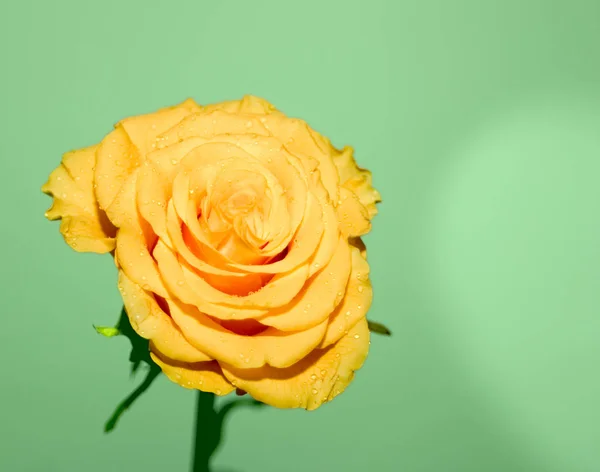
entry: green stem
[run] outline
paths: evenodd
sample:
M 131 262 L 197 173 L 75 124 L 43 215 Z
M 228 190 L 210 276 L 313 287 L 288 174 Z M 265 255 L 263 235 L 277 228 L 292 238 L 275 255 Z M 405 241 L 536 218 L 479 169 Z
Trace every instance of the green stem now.
M 245 406 L 256 407 L 264 407 L 264 404 L 250 398 L 242 399 L 233 399 L 226 403 L 217 411 L 215 404 L 215 394 L 198 391 L 197 396 L 194 449 L 193 454 L 192 472 L 211 472 L 210 462 L 220 444 L 222 439 L 223 427 L 226 417 L 236 408 Z
M 210 472 L 210 459 L 220 443 L 221 437 L 222 424 L 218 415 L 215 409 L 215 394 L 198 391 L 197 396 L 196 418 L 195 425 L 195 436 L 193 457 L 192 472 Z

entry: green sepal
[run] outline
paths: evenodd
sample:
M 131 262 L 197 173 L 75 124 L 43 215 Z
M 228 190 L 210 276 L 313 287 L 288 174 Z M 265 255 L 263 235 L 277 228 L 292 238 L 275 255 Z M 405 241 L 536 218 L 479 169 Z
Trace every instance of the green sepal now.
M 97 333 L 102 335 L 108 338 L 120 335 L 121 333 L 119 329 L 115 327 L 109 327 L 97 326 L 93 325 Z
M 372 332 L 378 334 L 387 336 L 391 336 L 391 331 L 384 325 L 380 323 L 369 320 L 368 321 L 368 329 Z

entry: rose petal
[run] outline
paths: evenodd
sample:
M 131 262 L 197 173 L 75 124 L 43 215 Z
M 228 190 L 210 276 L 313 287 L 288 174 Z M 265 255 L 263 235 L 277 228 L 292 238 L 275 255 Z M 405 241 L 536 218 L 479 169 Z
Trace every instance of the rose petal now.
M 87 148 L 67 153 L 63 157 L 61 165 L 51 173 L 47 182 L 42 187 L 42 191 L 54 198 L 53 205 L 46 213 L 46 217 L 51 220 L 62 219 L 60 230 L 66 242 L 74 249 L 81 252 L 107 253 L 113 250 L 115 246 L 115 228 L 108 220 L 105 213 L 99 208 L 93 189 L 93 176 L 97 146 Z
M 361 257 L 360 248 L 352 247 L 352 269 L 344 297 L 330 317 L 326 333 L 319 347 L 324 348 L 336 342 L 341 338 L 359 322 L 364 319 L 372 301 L 373 293 L 369 277 L 369 266 L 365 258 Z
M 347 188 L 340 188 L 340 199 L 336 209 L 342 233 L 349 237 L 355 237 L 363 235 L 369 232 L 371 228 L 370 217 L 367 208 L 363 206 L 359 200 L 357 195 Z
M 120 123 L 129 137 L 134 146 L 138 149 L 140 155 L 145 156 L 155 149 L 158 137 L 192 114 L 200 111 L 201 107 L 195 103 L 192 99 L 188 99 L 180 104 L 172 107 L 164 108 L 152 113 L 135 116 L 122 120 Z
M 320 242 L 319 246 L 310 263 L 309 276 L 312 276 L 328 263 L 332 256 L 337 246 L 340 233 L 337 215 L 331 203 L 320 198 L 320 202 L 322 210 L 322 220 L 324 228 L 324 232 Z
M 100 208 L 106 210 L 110 207 L 121 187 L 134 170 L 138 167 L 142 159 L 138 151 L 132 143 L 122 126 L 117 125 L 116 128 L 105 137 L 100 144 L 97 153 L 97 159 L 94 174 L 94 181 L 95 191 L 99 204 Z M 118 226 L 120 214 L 117 212 L 112 212 L 108 215 L 114 225 Z
M 155 352 L 151 352 L 150 354 L 153 361 L 161 368 L 163 372 L 171 381 L 189 389 L 195 389 L 215 394 L 220 396 L 229 394 L 235 389 L 224 376 L 218 363 L 214 361 L 210 362 L 187 363 L 175 361 L 162 356 Z
M 248 275 L 241 272 L 222 269 L 208 263 L 196 255 L 188 246 L 185 241 L 182 231 L 182 221 L 175 210 L 174 199 L 167 204 L 167 230 L 174 249 L 189 264 L 196 269 L 205 273 L 230 277 L 233 279 L 239 279 Z M 232 279 L 232 283 L 237 283 L 241 280 L 236 281 Z
M 154 296 L 132 281 L 123 271 L 119 271 L 119 287 L 131 325 L 140 336 L 151 341 L 154 346 L 153 350 L 169 358 L 184 362 L 197 362 L 210 361 L 210 357 L 193 346 L 186 340 L 171 318 L 161 309 Z
M 201 350 L 220 362 L 224 362 L 236 367 L 255 368 L 268 364 L 277 367 L 287 367 L 297 362 L 309 353 L 320 343 L 327 325 L 327 320 L 320 324 L 304 331 L 294 332 L 285 332 L 270 328 L 253 336 L 247 336 L 239 335 L 227 330 L 192 306 L 183 304 L 172 300 L 168 300 L 172 317 L 190 342 Z
M 244 135 L 242 136 L 224 136 L 216 138 L 220 140 L 234 144 L 263 164 L 270 173 L 276 177 L 281 187 L 285 189 L 285 199 L 288 209 L 290 230 L 281 233 L 269 243 L 264 252 L 273 255 L 279 253 L 288 245 L 292 235 L 300 225 L 304 214 L 307 201 L 306 197 L 308 189 L 308 179 L 303 166 L 299 159 L 288 152 L 277 139 L 270 137 L 263 137 L 252 135 Z M 278 199 L 271 198 L 274 204 L 280 203 Z M 276 226 L 276 217 L 270 226 Z
M 377 214 L 376 204 L 381 202 L 381 197 L 378 191 L 373 188 L 372 183 L 372 176 L 370 171 L 360 168 L 355 161 L 353 155 L 353 149 L 347 146 L 341 151 L 332 148 L 332 158 L 340 177 L 340 185 L 354 193 L 360 202 L 367 210 L 370 220 Z
M 200 139 L 191 139 L 180 143 L 178 143 L 150 154 L 140 169 L 137 185 L 137 204 L 140 214 L 151 226 L 154 231 L 167 245 L 172 246 L 166 226 L 166 205 L 171 196 L 173 181 L 180 170 L 180 163 L 183 158 L 194 149 L 205 142 Z
M 267 310 L 263 308 L 247 308 L 239 307 L 235 308 L 230 306 L 209 303 L 195 292 L 188 284 L 183 272 L 180 262 L 177 257 L 160 239 L 153 251 L 153 255 L 156 260 L 163 279 L 169 291 L 179 300 L 186 304 L 195 306 L 203 312 L 222 319 L 241 319 L 256 318 L 266 314 Z
M 209 112 L 216 110 L 222 110 L 231 113 L 249 113 L 259 115 L 266 115 L 273 112 L 276 108 L 266 100 L 252 95 L 246 95 L 240 100 L 229 101 L 208 105 L 203 109 Z
M 338 244 L 335 252 L 328 264 L 306 283 L 298 295 L 288 305 L 269 311 L 268 315 L 259 319 L 260 323 L 285 331 L 293 331 L 307 329 L 320 323 L 329 317 L 344 295 L 345 290 L 351 268 L 351 261 L 350 250 L 347 241 L 343 238 L 338 240 Z
M 308 265 L 302 265 L 289 272 L 275 275 L 267 284 L 256 291 L 244 296 L 229 295 L 216 289 L 200 276 L 185 261 L 179 259 L 185 281 L 192 290 L 201 298 L 207 302 L 216 305 L 227 305 L 233 310 L 244 307 L 264 309 L 279 307 L 288 303 L 300 292 L 308 277 Z
M 141 228 L 138 212 L 136 205 L 136 184 L 139 173 L 139 169 L 134 169 L 125 179 L 113 199 L 111 204 L 106 210 L 107 215 L 113 224 L 119 228 L 128 225 L 137 229 Z
M 314 196 L 309 193 L 306 212 L 298 230 L 289 246 L 286 257 L 275 262 L 262 265 L 249 265 L 230 263 L 229 266 L 233 268 L 249 272 L 274 274 L 291 271 L 299 266 L 307 263 L 311 257 L 317 250 L 322 237 L 324 233 L 323 211 L 320 204 Z
M 338 197 L 339 178 L 338 173 L 331 159 L 330 147 L 329 141 L 309 127 L 305 121 L 288 117 L 281 113 L 273 113 L 265 118 L 263 124 L 276 138 L 280 140 L 291 153 L 299 157 L 311 157 L 317 159 L 319 163 L 319 169 L 323 183 L 333 201 L 337 201 Z
M 370 337 L 366 319 L 364 319 L 335 344 L 324 350 L 318 349 L 288 368 L 276 368 L 269 366 L 252 369 L 234 367 L 221 363 L 224 374 L 234 386 L 247 392 L 255 399 L 278 408 L 304 408 L 311 411 L 332 399 L 344 391 L 353 379 L 355 371 L 361 368 L 368 354 Z
M 229 135 L 240 135 L 250 132 L 261 135 L 267 136 L 268 133 L 256 116 L 248 114 L 233 114 L 220 110 L 209 111 L 203 110 L 187 117 L 158 137 L 158 149 L 176 142 L 188 139 L 192 137 L 211 138 L 218 135 L 228 134 Z
M 119 230 L 117 238 L 116 259 L 118 265 L 132 281 L 141 286 L 146 290 L 151 291 L 164 298 L 168 298 L 168 292 L 160 276 L 158 268 L 148 249 L 148 245 L 143 232 L 130 227 L 124 227 Z
M 153 113 L 131 117 L 123 120 L 116 125 L 116 129 L 104 138 L 98 150 L 94 181 L 96 188 L 96 194 L 101 208 L 108 209 L 128 176 L 146 160 L 146 156 L 154 149 L 157 136 L 173 126 L 187 116 L 200 109 L 192 100 L 187 100 L 181 104 L 159 110 Z

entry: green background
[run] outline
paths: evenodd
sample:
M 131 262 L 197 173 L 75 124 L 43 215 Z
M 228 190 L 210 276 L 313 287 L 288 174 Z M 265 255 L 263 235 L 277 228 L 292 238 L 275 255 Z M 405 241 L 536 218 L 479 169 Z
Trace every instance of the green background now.
M 204 104 L 251 94 L 265 97 L 288 114 L 303 118 L 338 145 L 353 144 L 360 164 L 371 169 L 384 201 L 367 241 L 376 296 L 370 316 L 393 329 L 393 338 L 373 338 L 370 357 L 346 393 L 316 412 L 239 409 L 227 419 L 225 442 L 215 457 L 216 470 L 241 472 L 322 471 L 491 472 L 597 472 L 600 468 L 600 63 L 600 2 L 535 0 L 202 1 L 19 1 L 0 5 L 0 130 L 2 230 L 0 360 L 0 471 L 185 471 L 190 463 L 195 395 L 160 378 L 108 436 L 101 429 L 113 408 L 142 378 L 129 378 L 125 339 L 104 340 L 93 332 L 92 323 L 113 324 L 121 307 L 111 257 L 76 254 L 61 239 L 57 225 L 42 218 L 51 201 L 38 190 L 65 151 L 98 142 L 118 119 L 176 103 L 189 96 Z

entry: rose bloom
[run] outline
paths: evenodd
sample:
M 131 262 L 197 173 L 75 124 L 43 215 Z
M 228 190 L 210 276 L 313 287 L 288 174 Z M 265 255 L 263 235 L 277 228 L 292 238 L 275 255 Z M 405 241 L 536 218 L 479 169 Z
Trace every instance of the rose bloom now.
M 265 100 L 248 95 L 241 100 L 200 107 L 193 100 L 149 114 L 123 119 L 98 145 L 67 153 L 41 189 L 55 200 L 45 216 L 51 220 L 61 219 L 60 230 L 66 242 L 78 252 L 112 253 L 118 270 L 118 284 L 130 322 L 138 334 L 148 340 L 152 357 L 169 379 L 184 387 L 224 395 L 237 388 L 274 407 L 315 409 L 342 392 L 365 361 L 370 344 L 366 314 L 373 297 L 365 248 L 360 238 L 370 230 L 380 196 L 372 186 L 371 173 L 356 166 L 350 146 L 340 150 L 301 120 L 286 117 Z

